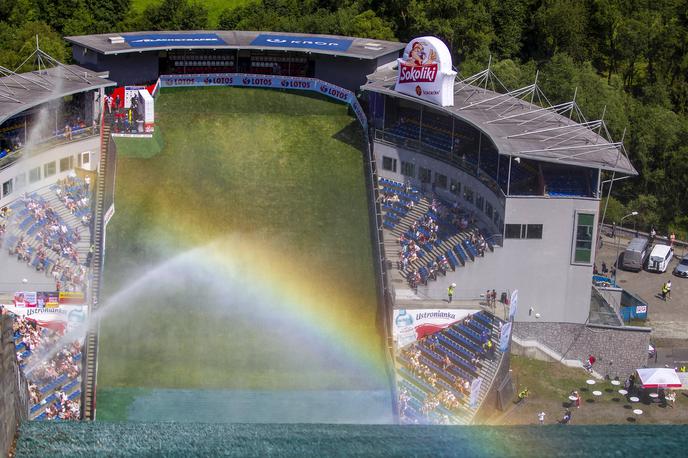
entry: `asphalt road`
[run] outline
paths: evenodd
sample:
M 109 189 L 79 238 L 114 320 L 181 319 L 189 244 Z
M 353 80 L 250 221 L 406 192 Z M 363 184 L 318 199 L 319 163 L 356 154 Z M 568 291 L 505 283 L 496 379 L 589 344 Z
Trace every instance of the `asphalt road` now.
M 679 247 L 675 252 L 674 258 L 666 272 L 660 274 L 646 271 L 632 272 L 617 270 L 617 284 L 621 287 L 640 296 L 648 303 L 648 323 L 653 329 L 653 339 L 688 339 L 688 284 L 688 278 L 679 278 L 671 273 L 687 249 Z M 603 261 L 611 268 L 614 262 L 617 248 L 616 241 L 608 237 L 603 237 L 603 247 L 598 250 L 596 262 L 599 269 Z M 660 294 L 661 286 L 668 280 L 672 281 L 671 298 L 663 302 Z M 623 252 L 630 239 L 620 239 L 619 246 L 619 253 Z M 688 349 L 688 340 L 684 344 Z

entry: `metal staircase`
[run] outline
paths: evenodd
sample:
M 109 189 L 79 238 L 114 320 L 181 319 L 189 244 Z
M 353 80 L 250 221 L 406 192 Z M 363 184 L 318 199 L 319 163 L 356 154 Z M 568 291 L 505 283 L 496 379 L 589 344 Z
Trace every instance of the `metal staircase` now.
M 93 233 L 93 244 L 95 248 L 92 261 L 91 297 L 89 315 L 91 316 L 97 311 L 100 292 L 103 264 L 104 220 L 104 212 L 106 185 L 108 173 L 108 150 L 111 139 L 110 132 L 113 119 L 112 114 L 105 113 L 101 126 L 101 140 L 98 173 L 96 191 L 94 198 Z M 82 419 L 94 420 L 96 413 L 96 402 L 98 335 L 99 322 L 95 320 L 87 334 L 83 350 L 82 387 Z

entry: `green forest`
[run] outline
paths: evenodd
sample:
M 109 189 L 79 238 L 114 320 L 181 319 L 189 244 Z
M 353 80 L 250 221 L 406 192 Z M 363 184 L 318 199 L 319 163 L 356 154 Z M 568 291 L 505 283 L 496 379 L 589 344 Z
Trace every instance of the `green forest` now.
M 533 82 L 536 71 L 540 71 L 539 83 L 552 104 L 571 100 L 577 87 L 577 102 L 588 119 L 599 119 L 603 114 L 615 142 L 623 138 L 629 157 L 641 175 L 615 184 L 607 211 L 607 222 L 618 221 L 625 214 L 638 210 L 637 225 L 646 230 L 654 226 L 661 235 L 675 230 L 678 239 L 688 239 L 688 201 L 685 197 L 688 178 L 688 0 L 265 0 L 261 1 L 137 0 L 0 0 L 0 64 L 14 70 L 32 50 L 38 33 L 43 49 L 62 61 L 70 61 L 70 51 L 61 36 L 136 30 L 222 29 L 263 30 L 333 34 L 405 41 L 420 35 L 436 35 L 446 42 L 453 54 L 455 65 L 463 77 L 485 68 L 491 56 L 493 71 L 510 90 Z

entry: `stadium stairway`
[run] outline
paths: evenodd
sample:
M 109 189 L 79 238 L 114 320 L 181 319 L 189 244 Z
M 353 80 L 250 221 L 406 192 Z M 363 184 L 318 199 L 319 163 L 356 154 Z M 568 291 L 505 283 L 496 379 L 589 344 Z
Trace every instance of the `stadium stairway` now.
M 83 225 L 80 219 L 71 213 L 57 195 L 52 188 L 49 192 L 41 193 L 42 196 L 65 223 L 72 229 L 78 229 L 81 239 L 75 246 L 76 246 L 80 261 L 83 263 L 86 259 L 90 246 L 90 235 L 88 227 Z
M 111 139 L 111 127 L 114 120 L 112 113 L 105 112 L 101 126 L 101 142 L 96 191 L 92 197 L 95 201 L 95 211 L 92 219 L 93 223 L 93 242 L 96 248 L 92 260 L 91 307 L 89 312 L 93 313 L 97 309 L 102 271 L 103 234 L 104 200 L 106 188 L 106 179 L 108 171 L 108 150 Z M 82 419 L 95 420 L 95 413 L 96 381 L 97 363 L 98 335 L 93 326 L 86 336 L 83 349 L 83 355 L 81 399 Z
M 468 262 L 474 262 L 478 256 L 474 248 L 470 244 L 469 239 L 479 231 L 476 227 L 471 227 L 463 231 L 457 231 L 453 235 L 439 239 L 439 243 L 433 244 L 430 251 L 421 248 L 421 254 L 416 261 L 409 263 L 409 268 L 404 274 L 401 270 L 398 254 L 401 248 L 398 240 L 411 226 L 414 222 L 418 220 L 430 210 L 431 200 L 424 196 L 408 211 L 406 215 L 400 218 L 393 228 L 385 226 L 383 231 L 385 251 L 389 257 L 393 256 L 397 266 L 396 270 L 402 278 L 408 281 L 412 272 L 417 268 L 420 272 L 430 262 L 437 260 L 441 256 L 445 256 L 456 271 Z M 456 273 L 448 272 L 447 277 L 448 281 L 457 281 Z M 493 245 L 489 243 L 486 253 L 494 250 Z M 446 229 L 446 225 L 441 225 L 441 229 Z
M 59 200 L 52 189 L 45 188 L 31 194 L 45 201 L 60 217 L 71 229 L 79 228 L 81 237 L 81 241 L 76 245 L 80 261 L 85 260 L 89 249 L 89 242 L 90 236 L 87 228 L 84 228 L 79 219 L 72 215 Z M 22 228 L 22 224 L 15 218 L 8 227 L 6 238 L 7 242 L 6 248 L 10 248 L 16 243 L 20 236 L 23 236 L 24 240 L 30 248 L 32 261 L 25 266 L 31 269 L 35 269 L 36 253 L 41 243 L 36 237 L 37 229 L 33 230 L 27 230 L 27 228 Z M 63 265 L 72 268 L 78 267 L 74 262 L 48 249 L 45 254 L 50 261 L 50 266 L 54 265 L 59 258 Z M 18 198 L 12 205 L 17 204 L 14 210 L 21 213 L 24 206 Z M 46 276 L 50 276 L 50 268 L 46 268 L 45 272 Z M 19 217 L 19 220 L 23 219 L 26 215 Z

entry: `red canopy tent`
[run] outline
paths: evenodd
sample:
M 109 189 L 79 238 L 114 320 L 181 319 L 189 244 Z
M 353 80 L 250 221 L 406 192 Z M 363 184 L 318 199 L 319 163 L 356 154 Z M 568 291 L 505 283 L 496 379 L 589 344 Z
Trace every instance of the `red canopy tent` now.
M 655 388 L 682 388 L 682 384 L 676 372 L 673 368 L 644 368 L 636 370 L 642 387 L 650 389 Z

